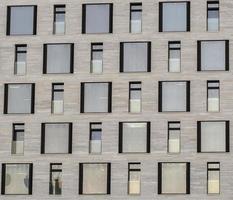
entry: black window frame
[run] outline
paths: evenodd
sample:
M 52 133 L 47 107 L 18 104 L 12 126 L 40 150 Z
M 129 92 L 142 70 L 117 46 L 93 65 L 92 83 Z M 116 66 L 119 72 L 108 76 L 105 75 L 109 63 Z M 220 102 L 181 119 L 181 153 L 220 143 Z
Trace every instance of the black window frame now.
M 197 69 L 198 73 L 199 71 L 204 72 L 216 72 L 229 71 L 229 40 L 198 40 L 197 43 Z M 213 41 L 211 42 L 225 41 L 225 70 L 202 70 L 201 61 L 201 43 L 204 42 L 210 42 Z
M 4 109 L 3 114 L 10 114 L 12 115 L 17 114 L 17 115 L 34 114 L 35 112 L 35 83 L 5 83 L 4 86 Z M 30 84 L 31 86 L 31 112 L 29 113 L 8 113 L 8 86 L 11 85 L 18 85 L 21 84 Z
M 25 195 L 32 195 L 33 185 L 33 163 L 2 163 L 2 175 L 1 184 L 2 182 L 1 189 L 1 194 L 4 195 L 11 196 L 15 195 L 19 195 L 22 196 L 26 194 L 5 194 L 5 188 L 6 180 L 5 182 L 6 170 L 6 166 L 9 165 L 18 165 L 25 164 L 29 165 L 29 179 L 28 194 Z
M 220 171 L 221 173 L 220 168 L 220 162 L 207 162 L 207 194 L 213 194 L 208 192 L 209 186 L 208 188 L 209 176 L 209 171 L 219 171 L 219 193 L 213 193 L 216 194 L 220 194 L 221 184 L 220 186 L 221 180 L 220 182 L 221 178 Z M 208 166 L 212 164 L 218 164 L 219 166 L 219 168 L 211 168 Z
M 113 3 L 84 3 L 86 4 L 82 4 L 82 34 L 108 34 L 113 33 Z M 109 32 L 97 33 L 86 33 L 86 6 L 88 6 L 89 5 L 109 5 Z
M 209 90 L 218 90 L 219 105 L 219 112 L 220 110 L 220 81 L 218 80 L 207 80 L 207 99 L 206 104 L 207 112 L 212 112 L 210 111 L 209 110 L 208 100 L 209 98 Z M 208 85 L 211 83 L 218 83 L 218 86 L 212 86 Z
M 179 121 L 168 121 L 168 128 L 167 143 L 167 153 L 172 154 L 180 154 L 181 152 L 181 122 Z M 180 151 L 175 153 L 174 152 L 170 152 L 169 149 L 169 143 L 170 135 L 170 131 L 172 131 L 175 130 L 180 131 L 179 140 L 179 147 Z M 176 124 L 178 125 L 179 123 L 179 127 L 170 127 L 170 124 Z
M 201 121 L 197 121 L 197 153 L 215 153 L 219 154 L 224 153 L 229 153 L 230 151 L 230 121 L 228 120 L 205 120 Z M 203 122 L 225 122 L 225 131 L 226 129 L 225 136 L 226 134 L 225 139 L 226 139 L 225 146 L 225 151 L 213 151 L 215 152 L 209 151 L 208 152 L 206 151 L 202 152 L 201 147 L 201 123 Z
M 62 174 L 62 169 L 53 169 L 54 164 L 55 165 L 59 165 L 62 166 L 62 163 L 50 163 L 49 179 L 49 195 L 62 195 L 62 186 L 61 189 L 61 193 L 59 194 L 53 194 L 52 189 L 52 176 L 53 172 L 61 172 Z
M 206 6 L 207 10 L 207 14 L 206 27 L 206 31 L 210 31 L 208 29 L 208 23 L 209 15 L 209 11 L 218 11 L 218 17 L 219 23 L 220 21 L 220 10 L 219 1 L 207 1 L 207 8 Z M 210 7 L 208 6 L 212 4 L 218 4 L 218 7 Z M 220 23 L 218 25 L 218 32 L 220 29 Z
M 132 13 L 135 12 L 141 12 L 141 15 L 143 10 L 142 7 L 142 2 L 131 2 L 130 5 L 130 12 L 129 27 L 129 33 L 132 33 L 131 27 Z M 141 6 L 141 8 L 134 9 L 133 7 L 135 6 Z M 142 19 L 141 20 L 142 22 Z
M 57 14 L 64 14 L 65 15 L 66 14 L 66 10 L 65 9 L 66 9 L 66 5 L 64 4 L 56 4 L 54 5 L 53 20 L 53 34 L 56 34 L 55 30 L 55 26 L 56 18 Z M 64 10 L 65 11 L 57 11 L 57 8 L 64 8 Z
M 13 153 L 12 149 L 13 151 L 13 141 L 17 141 L 16 138 L 17 140 L 17 135 L 19 132 L 23 132 L 24 134 L 24 138 L 25 136 L 25 123 L 13 123 L 12 126 L 12 144 L 11 151 L 11 155 L 18 155 L 17 153 Z M 20 129 L 15 128 L 18 126 L 23 126 L 23 129 L 20 128 Z M 23 153 L 24 154 L 19 154 L 21 155 L 25 154 Z
M 79 163 L 79 195 L 92 195 L 90 196 L 95 195 L 110 195 L 111 193 L 111 163 L 109 162 L 81 162 L 83 163 Z M 86 164 L 106 164 L 107 166 L 107 186 L 106 190 L 107 192 L 103 194 L 83 194 L 83 165 L 85 165 Z
M 127 41 L 129 42 L 125 41 L 127 42 L 120 42 L 120 60 L 119 64 L 120 62 L 119 71 L 121 73 L 142 73 L 151 72 L 151 43 L 153 42 L 149 41 Z M 137 72 L 131 71 L 124 71 L 124 44 L 128 44 L 126 43 L 146 43 L 147 45 L 147 71 L 135 71 Z
M 119 124 L 119 134 L 118 138 L 119 136 L 118 145 L 118 153 L 121 154 L 147 154 L 151 153 L 151 122 L 149 121 L 120 121 Z M 124 152 L 123 149 L 123 124 L 126 123 L 145 123 L 147 124 L 146 143 L 147 143 L 146 146 L 147 147 L 145 152 Z
M 73 129 L 73 123 L 71 122 L 44 122 L 42 123 L 41 124 L 41 149 L 40 153 L 44 155 L 67 155 L 72 154 L 72 145 Z M 69 136 L 68 140 L 67 153 L 46 153 L 45 150 L 45 133 L 46 135 L 45 128 L 46 124 L 68 124 L 69 126 L 68 138 Z
M 91 150 L 91 145 L 90 144 L 92 140 L 91 137 L 92 139 L 92 132 L 97 131 L 101 132 L 101 142 L 102 144 L 102 122 L 90 122 L 89 125 L 89 154 L 101 154 L 102 152 L 102 145 L 101 148 L 101 152 L 99 153 L 92 153 Z M 93 128 L 92 125 L 97 125 L 101 126 L 101 128 Z
M 74 43 L 45 43 L 47 44 L 43 44 L 43 74 L 49 74 L 54 75 L 58 74 L 57 75 L 61 74 L 65 75 L 63 74 L 73 74 L 74 72 Z M 47 70 L 47 49 L 48 45 L 70 45 L 70 69 L 69 73 L 48 73 Z
M 191 7 L 191 2 L 189 1 L 162 1 L 164 2 L 159 2 L 159 32 L 163 32 L 167 33 L 172 32 L 190 32 L 191 30 L 191 19 L 190 21 L 191 13 L 190 11 Z M 186 13 L 187 11 L 186 15 L 187 13 L 186 20 L 186 31 L 163 31 L 163 3 L 186 3 Z
M 37 35 L 37 5 L 10 5 L 8 6 L 7 7 L 7 16 L 6 31 L 6 35 L 9 36 L 30 36 Z M 11 32 L 10 28 L 11 24 L 10 25 L 11 15 L 11 8 L 13 7 L 33 7 L 33 34 L 13 34 L 13 35 L 9 32 Z

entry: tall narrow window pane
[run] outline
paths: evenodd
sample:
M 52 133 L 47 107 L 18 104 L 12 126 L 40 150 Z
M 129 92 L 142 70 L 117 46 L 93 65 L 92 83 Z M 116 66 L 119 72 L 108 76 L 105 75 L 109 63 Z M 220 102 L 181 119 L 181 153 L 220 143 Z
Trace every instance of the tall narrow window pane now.
M 54 34 L 64 34 L 65 32 L 65 5 L 54 5 L 54 31 L 53 29 Z
M 130 82 L 129 85 L 129 112 L 136 113 L 142 112 L 141 111 L 141 82 Z
M 60 163 L 51 163 L 50 166 L 50 173 L 49 190 L 49 194 L 52 195 L 61 195 L 62 193 L 62 164 Z
M 219 31 L 219 1 L 208 1 L 207 4 L 207 31 L 214 32 Z
M 169 59 L 168 64 L 168 71 L 171 72 L 180 72 L 181 70 L 181 46 L 180 41 L 170 41 L 168 44 L 169 48 L 168 59 Z
M 12 163 L 7 164 L 9 163 L 5 164 L 2 164 L 2 177 L 3 175 L 4 179 L 2 179 L 2 194 L 21 195 L 27 195 L 32 194 L 32 164 L 23 163 L 17 164 Z
M 207 111 L 210 112 L 219 112 L 220 110 L 220 85 L 219 81 L 207 81 Z
M 181 130 L 180 123 L 181 122 L 168 122 L 168 152 L 171 153 L 180 153 L 180 137 L 181 133 L 180 128 Z
M 220 164 L 219 162 L 213 163 L 209 162 L 208 164 L 207 162 L 207 183 L 208 181 L 207 188 L 207 193 L 210 194 L 219 194 L 220 192 Z
M 64 112 L 64 83 L 53 83 L 52 86 L 52 113 L 55 114 L 60 114 Z
M 17 75 L 25 75 L 26 73 L 26 62 L 27 58 L 26 60 L 27 50 L 27 45 L 25 44 L 21 44 L 19 45 L 15 45 L 15 62 L 14 66 L 15 66 L 14 70 L 14 74 Z
M 98 74 L 103 72 L 103 43 L 92 43 L 91 46 L 91 73 Z
M 14 125 L 13 123 L 12 144 L 12 148 L 11 150 L 12 154 L 17 155 L 23 155 L 24 153 L 24 123 L 15 123 Z
M 141 190 L 141 164 L 139 163 L 129 163 L 128 166 L 128 194 L 133 195 L 139 195 Z
M 112 12 L 113 8 L 113 4 L 106 4 L 103 3 L 99 4 L 83 4 L 83 14 L 82 19 L 83 17 L 82 26 L 82 33 L 112 33 L 112 20 L 113 14 Z
M 21 6 L 8 6 L 7 11 L 7 35 L 35 35 L 36 33 L 37 10 L 37 6 L 26 6 L 28 5 L 23 6 L 19 5 Z
M 130 6 L 130 32 L 133 33 L 138 33 L 142 32 L 142 3 L 131 3 Z
M 90 123 L 90 141 L 89 152 L 92 153 L 97 153 L 97 154 L 102 152 L 102 123 L 97 123 L 98 122 L 94 123 Z

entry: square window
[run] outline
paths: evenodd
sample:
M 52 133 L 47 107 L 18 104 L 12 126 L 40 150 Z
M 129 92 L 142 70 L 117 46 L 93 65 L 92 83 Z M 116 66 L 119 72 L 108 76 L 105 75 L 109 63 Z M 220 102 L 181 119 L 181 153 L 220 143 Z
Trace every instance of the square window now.
M 31 195 L 32 193 L 32 176 L 33 176 L 32 172 L 33 168 L 33 164 L 23 163 L 16 164 L 12 163 L 5 163 L 7 164 L 2 164 L 2 194 L 9 195 Z
M 214 152 L 229 152 L 229 121 L 198 121 L 197 124 L 197 142 L 198 140 L 197 148 L 197 152 L 209 152 L 207 153 Z
M 190 81 L 159 81 L 159 112 L 189 112 L 190 110 Z
M 44 62 L 43 73 L 46 74 L 62 74 L 73 73 L 73 69 L 74 49 L 74 44 L 63 44 L 59 43 L 61 44 L 44 44 Z
M 4 110 L 4 114 L 27 114 L 34 113 L 34 104 L 35 88 L 35 84 L 33 83 L 11 83 L 9 84 L 5 84 L 5 99 Z
M 37 6 L 23 6 L 19 5 L 21 6 L 8 6 L 7 9 L 7 35 L 36 35 L 37 17 Z
M 150 153 L 150 122 L 120 122 L 119 125 L 119 153 Z
M 80 163 L 79 168 L 79 194 L 87 194 L 91 195 L 104 194 L 110 194 L 111 170 L 111 164 L 109 163 Z
M 209 40 L 205 41 L 198 41 L 198 50 L 197 55 L 198 53 L 198 66 L 197 70 L 200 71 L 228 71 L 229 69 L 229 41 L 227 40 Z
M 90 82 L 86 83 L 81 83 L 81 113 L 96 112 L 96 113 L 107 112 L 111 112 L 111 99 L 112 83 L 110 82 Z
M 113 15 L 113 4 L 102 4 L 98 3 L 100 4 L 83 4 L 83 8 L 82 25 L 82 33 L 112 33 Z
M 150 72 L 151 70 L 151 42 L 121 42 L 120 45 L 120 72 Z
M 159 32 L 173 32 L 171 31 L 178 32 L 183 32 L 190 31 L 190 2 L 160 2 L 159 5 Z
M 183 163 L 179 162 L 173 163 L 168 162 L 170 163 L 162 162 L 164 163 L 159 162 L 158 165 L 158 194 L 190 194 L 190 163 Z
M 42 127 L 41 146 L 41 153 L 44 154 L 65 154 L 72 153 L 72 123 L 42 123 Z

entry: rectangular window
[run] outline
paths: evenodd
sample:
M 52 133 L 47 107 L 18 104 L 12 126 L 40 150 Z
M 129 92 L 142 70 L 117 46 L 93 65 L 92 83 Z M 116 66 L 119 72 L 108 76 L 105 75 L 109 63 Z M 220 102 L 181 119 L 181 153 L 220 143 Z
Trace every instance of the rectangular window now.
M 25 44 L 18 44 L 20 45 L 15 45 L 15 56 L 14 73 L 16 75 L 25 75 L 26 73 L 26 62 L 27 58 L 26 60 L 27 50 L 27 45 Z
M 54 20 L 53 33 L 56 34 L 65 34 L 65 5 L 54 5 Z
M 198 121 L 197 124 L 197 152 L 211 153 L 224 152 L 229 152 L 229 121 Z
M 168 153 L 180 153 L 180 145 L 181 147 L 180 143 L 181 131 L 181 127 L 180 122 L 176 121 L 172 121 L 174 122 L 168 122 Z
M 140 170 L 141 166 L 141 163 L 129 163 L 128 166 L 128 194 L 131 195 L 139 195 L 141 190 L 141 168 Z
M 207 40 L 205 41 L 198 41 L 198 50 L 197 55 L 198 53 L 198 59 L 197 64 L 198 62 L 197 70 L 200 71 L 228 71 L 229 69 L 229 40 Z
M 12 146 L 11 153 L 15 155 L 23 155 L 24 153 L 24 131 L 25 133 L 24 128 L 24 123 L 15 123 L 13 124 L 12 141 Z
M 49 194 L 52 195 L 61 195 L 62 193 L 62 163 L 51 163 L 50 166 L 50 173 L 49 190 Z
M 189 112 L 190 110 L 190 81 L 159 81 L 159 112 Z
M 129 82 L 129 112 L 136 113 L 137 113 L 141 112 L 141 82 Z
M 178 32 L 183 32 L 190 31 L 190 2 L 160 2 L 159 5 L 159 32 L 173 32 L 171 31 Z
M 32 193 L 32 184 L 33 168 L 33 164 L 25 163 L 5 163 L 3 164 L 2 165 L 2 195 L 31 195 Z
M 150 72 L 151 70 L 151 42 L 121 42 L 120 45 L 120 72 Z
M 37 21 L 37 6 L 21 5 L 17 6 L 8 6 L 7 9 L 7 35 L 36 35 Z
M 102 123 L 94 122 L 95 123 L 90 123 L 90 136 L 89 153 L 92 154 L 100 154 L 102 151 Z
M 158 194 L 190 194 L 190 164 L 189 162 L 185 163 L 179 162 L 174 163 L 168 162 L 159 162 L 158 165 Z
M 96 112 L 96 113 L 101 112 L 111 112 L 111 101 L 112 83 L 110 82 L 89 82 L 85 83 L 81 83 L 81 113 Z
M 98 74 L 103 72 L 103 43 L 92 43 L 91 46 L 91 73 Z
M 30 114 L 34 113 L 34 106 L 35 88 L 35 84 L 33 83 L 11 83 L 9 84 L 5 84 L 5 91 L 4 110 L 4 114 Z
M 74 51 L 74 44 L 67 44 L 69 43 L 64 44 L 58 43 L 60 44 L 44 44 L 44 62 L 43 73 L 46 74 L 62 74 L 73 73 L 73 69 Z
M 79 166 L 79 194 L 95 195 L 100 194 L 110 194 L 111 178 L 111 164 L 109 163 L 80 163 Z
M 215 32 L 219 31 L 219 1 L 207 1 L 207 31 L 214 32 Z
M 41 154 L 65 154 L 72 153 L 72 123 L 42 123 L 42 127 L 41 144 Z
M 142 31 L 142 3 L 130 3 L 130 32 L 133 33 L 141 33 Z
M 180 72 L 181 70 L 181 45 L 180 41 L 169 41 L 168 44 L 168 50 L 169 48 L 168 57 L 168 72 Z
M 220 163 L 218 162 L 208 162 L 207 165 L 207 194 L 220 194 Z
M 150 122 L 120 122 L 119 125 L 119 153 L 150 153 Z
M 82 20 L 82 33 L 112 33 L 113 17 L 113 4 L 97 3 L 99 4 L 83 4 L 82 13 L 83 13 Z
M 52 83 L 52 112 L 54 114 L 60 114 L 64 112 L 64 83 Z
M 207 81 L 207 111 L 210 112 L 219 112 L 220 110 L 220 85 L 219 81 Z

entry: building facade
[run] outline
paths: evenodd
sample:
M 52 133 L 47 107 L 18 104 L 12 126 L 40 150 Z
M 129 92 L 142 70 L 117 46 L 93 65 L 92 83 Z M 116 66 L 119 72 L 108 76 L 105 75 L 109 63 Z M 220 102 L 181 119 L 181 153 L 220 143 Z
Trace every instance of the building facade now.
M 233 83 L 231 45 L 233 30 L 232 16 L 233 4 L 232 0 L 210 1 L 203 0 L 183 1 L 147 0 L 143 1 L 113 0 L 71 0 L 67 1 L 57 0 L 1 0 L 0 5 L 0 127 L 1 199 L 5 200 L 74 199 L 89 200 L 93 199 L 116 200 L 139 200 L 166 199 L 180 200 L 213 199 L 230 200 L 233 194 L 232 145 L 231 139 L 233 104 L 232 97 Z

